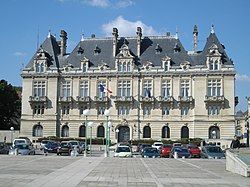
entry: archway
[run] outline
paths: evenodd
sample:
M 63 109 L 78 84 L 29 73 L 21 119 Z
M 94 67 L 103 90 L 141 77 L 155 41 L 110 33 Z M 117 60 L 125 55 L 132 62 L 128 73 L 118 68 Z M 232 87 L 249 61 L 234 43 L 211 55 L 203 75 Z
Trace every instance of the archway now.
M 105 136 L 105 132 L 104 134 L 105 130 L 103 125 L 101 125 L 97 127 L 97 137 L 100 138 L 104 138 Z
M 126 142 L 130 140 L 130 128 L 127 126 L 121 126 L 117 129 L 119 129 L 118 136 L 118 142 Z
M 143 138 L 151 138 L 151 130 L 150 126 L 145 126 L 143 129 Z
M 85 133 L 86 133 L 85 130 L 86 132 L 86 128 L 85 125 L 81 125 L 79 128 L 79 137 L 85 137 Z
M 170 128 L 167 126 L 163 126 L 162 131 L 162 138 L 170 138 Z
M 43 135 L 43 127 L 39 124 L 38 124 L 34 126 L 33 129 L 33 136 L 36 137 L 42 137 Z
M 69 129 L 68 125 L 64 125 L 62 128 L 61 133 L 61 137 L 69 137 Z
M 209 129 L 209 139 L 220 139 L 220 130 L 218 126 L 211 126 Z
M 183 126 L 181 129 L 181 138 L 189 138 L 189 128 L 187 126 Z

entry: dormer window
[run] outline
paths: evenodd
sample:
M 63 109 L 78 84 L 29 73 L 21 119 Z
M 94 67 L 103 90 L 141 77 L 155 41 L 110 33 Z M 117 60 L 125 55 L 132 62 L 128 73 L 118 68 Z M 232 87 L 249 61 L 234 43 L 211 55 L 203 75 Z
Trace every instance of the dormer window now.
M 77 52 L 78 55 L 82 55 L 84 53 L 84 49 L 80 46 L 79 45 Z
M 87 72 L 87 63 L 83 63 L 82 66 L 82 70 L 83 72 Z
M 219 49 L 217 45 L 216 44 L 212 44 L 212 45 L 209 49 L 207 57 L 207 66 L 209 70 L 220 70 L 222 61 L 221 59 L 222 55 L 219 51 Z
M 101 52 L 101 49 L 96 45 L 95 49 L 94 50 L 94 54 L 97 55 Z
M 43 63 L 36 63 L 35 66 L 35 72 L 40 73 L 45 72 L 45 64 Z
M 219 70 L 219 64 L 217 60 L 213 61 L 214 60 L 210 60 L 209 65 L 209 70 Z
M 124 62 L 118 62 L 117 67 L 118 65 L 118 71 L 121 72 L 130 72 L 131 70 L 131 63 L 126 61 L 122 61 Z
M 82 72 L 87 72 L 89 68 L 89 58 L 88 60 L 85 56 L 80 62 L 81 64 L 81 68 Z
M 181 51 L 181 50 L 180 46 L 176 43 L 174 47 L 174 52 L 177 53 Z
M 156 54 L 160 54 L 162 51 L 162 49 L 159 44 L 157 44 L 155 49 L 156 53 Z
M 171 64 L 171 58 L 167 56 L 163 58 L 162 59 L 162 67 L 164 70 L 165 71 L 169 71 Z

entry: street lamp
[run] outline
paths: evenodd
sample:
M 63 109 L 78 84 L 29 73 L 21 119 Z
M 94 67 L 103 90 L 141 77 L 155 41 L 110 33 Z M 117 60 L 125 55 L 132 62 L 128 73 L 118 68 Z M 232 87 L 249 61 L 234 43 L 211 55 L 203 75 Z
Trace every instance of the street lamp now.
M 108 155 L 109 157 L 109 153 L 110 141 L 110 130 L 112 126 L 112 123 L 110 122 L 108 122 Z
M 13 140 L 13 135 L 14 127 L 10 127 L 11 133 L 11 145 Z
M 115 129 L 117 130 L 115 131 L 117 135 L 117 147 L 118 145 L 118 141 L 119 129 Z
M 107 109 L 105 109 L 104 114 L 106 117 L 106 129 L 105 127 L 106 131 L 106 137 L 105 152 L 105 157 L 108 157 L 108 120 L 110 111 Z
M 85 117 L 85 144 L 84 157 L 87 157 L 87 116 L 89 115 L 90 111 L 89 109 L 85 109 L 83 112 L 83 114 Z
M 90 156 L 92 156 L 92 130 L 93 122 L 88 122 L 88 127 L 90 127 Z

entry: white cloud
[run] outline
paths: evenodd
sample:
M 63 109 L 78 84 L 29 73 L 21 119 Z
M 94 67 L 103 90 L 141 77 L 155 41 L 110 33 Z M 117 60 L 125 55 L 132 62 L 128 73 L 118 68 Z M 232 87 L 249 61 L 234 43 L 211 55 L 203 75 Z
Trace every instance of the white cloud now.
M 122 0 L 118 1 L 115 5 L 114 4 L 115 8 L 124 8 L 130 6 L 131 6 L 135 3 L 131 0 Z
M 17 56 L 22 57 L 26 55 L 26 53 L 22 52 L 16 52 L 15 51 L 14 56 Z
M 245 74 L 241 75 L 240 74 L 236 74 L 236 80 L 239 81 L 250 82 L 250 76 Z
M 110 6 L 110 2 L 107 0 L 86 0 L 85 2 L 90 5 L 92 6 L 105 8 L 106 7 Z
M 107 36 L 111 36 L 112 34 L 112 30 L 114 27 L 117 28 L 120 36 L 135 36 L 136 34 L 136 29 L 137 27 L 141 27 L 142 29 L 142 34 L 148 36 L 156 35 L 160 34 L 158 33 L 154 30 L 152 26 L 149 26 L 145 24 L 141 21 L 136 21 L 134 22 L 124 19 L 121 15 L 114 20 L 106 24 L 104 24 L 102 25 L 102 29 L 105 35 Z

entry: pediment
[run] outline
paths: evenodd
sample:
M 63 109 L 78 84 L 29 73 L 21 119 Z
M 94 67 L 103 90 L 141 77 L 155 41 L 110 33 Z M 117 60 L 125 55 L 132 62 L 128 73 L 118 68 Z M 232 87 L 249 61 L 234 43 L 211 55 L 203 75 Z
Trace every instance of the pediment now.
M 119 58 L 134 58 L 134 57 L 130 52 L 128 45 L 124 43 L 121 47 L 120 50 L 119 54 L 115 57 Z

